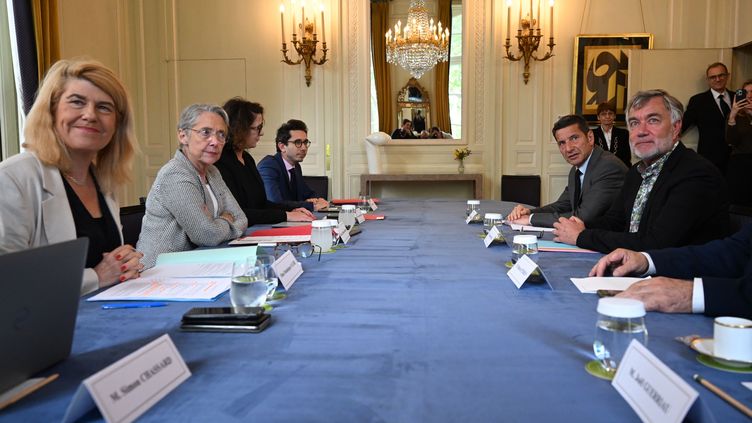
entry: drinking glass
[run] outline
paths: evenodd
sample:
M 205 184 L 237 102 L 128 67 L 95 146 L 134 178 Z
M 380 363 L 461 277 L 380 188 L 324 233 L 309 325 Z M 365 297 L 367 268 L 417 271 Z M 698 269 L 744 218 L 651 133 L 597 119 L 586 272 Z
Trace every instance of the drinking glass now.
M 644 304 L 640 301 L 632 299 L 608 297 L 599 299 L 597 309 L 598 315 L 593 346 L 595 356 L 605 371 L 611 375 L 615 372 L 631 340 L 636 339 L 647 346 L 648 334 L 645 322 L 645 311 Z
M 267 286 L 267 294 L 266 301 L 272 300 L 278 285 L 278 278 L 276 273 L 272 266 L 276 259 L 274 255 L 264 254 L 256 256 L 256 265 L 262 268 L 262 272 L 265 278 Z
M 369 196 L 365 195 L 359 195 L 358 207 L 364 214 L 370 212 Z
M 532 261 L 537 262 L 538 247 L 536 235 L 515 235 L 513 239 L 511 263 L 516 263 L 523 255 L 527 255 Z
M 466 214 L 465 217 L 468 217 L 471 213 L 472 211 L 476 211 L 476 213 L 480 214 L 480 209 L 479 204 L 480 206 L 480 201 L 478 200 L 467 200 Z
M 338 218 L 339 222 L 344 223 L 348 230 L 354 226 L 355 222 L 355 206 L 350 204 L 351 205 L 343 205 L 339 213 Z
M 256 307 L 261 306 L 265 303 L 268 289 L 266 279 L 262 267 L 257 265 L 255 257 L 250 257 L 244 260 L 235 261 L 232 266 L 230 296 L 232 306 L 235 308 Z
M 502 220 L 502 215 L 498 213 L 486 213 L 484 216 L 483 230 L 486 235 L 491 229 L 494 226 L 501 224 Z
M 319 247 L 320 247 L 322 252 L 327 252 L 331 250 L 333 244 L 333 240 L 331 223 L 326 220 L 315 220 L 312 222 L 311 243 Z

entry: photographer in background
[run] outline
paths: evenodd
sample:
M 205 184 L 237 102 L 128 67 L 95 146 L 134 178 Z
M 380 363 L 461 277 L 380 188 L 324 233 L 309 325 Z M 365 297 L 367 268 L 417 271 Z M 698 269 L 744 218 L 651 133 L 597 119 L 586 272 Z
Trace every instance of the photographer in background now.
M 733 103 L 725 129 L 726 141 L 731 146 L 732 150 L 728 165 L 726 177 L 729 187 L 731 204 L 747 206 L 752 206 L 752 186 L 749 182 L 749 170 L 752 166 L 752 78 L 743 83 L 742 88 L 736 91 Z

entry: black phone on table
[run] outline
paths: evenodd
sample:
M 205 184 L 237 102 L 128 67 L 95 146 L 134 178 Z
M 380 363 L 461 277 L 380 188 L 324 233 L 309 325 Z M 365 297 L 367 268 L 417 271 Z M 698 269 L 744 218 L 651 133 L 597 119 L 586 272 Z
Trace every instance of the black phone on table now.
M 271 315 L 267 314 L 262 314 L 260 318 L 252 321 L 248 320 L 229 320 L 221 321 L 217 320 L 213 321 L 202 321 L 198 320 L 190 321 L 183 320 L 180 327 L 181 331 L 208 332 L 224 332 L 247 333 L 257 333 L 262 331 L 268 327 L 271 321 Z

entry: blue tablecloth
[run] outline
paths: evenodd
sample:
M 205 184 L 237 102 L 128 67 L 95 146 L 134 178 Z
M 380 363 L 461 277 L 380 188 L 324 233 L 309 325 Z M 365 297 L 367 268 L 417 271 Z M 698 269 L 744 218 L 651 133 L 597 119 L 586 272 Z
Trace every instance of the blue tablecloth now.
M 638 422 L 638 418 L 609 383 L 586 374 L 584 364 L 591 359 L 597 296 L 580 294 L 567 278 L 585 275 L 600 255 L 541 252 L 539 262 L 552 284 L 526 285 L 518 290 L 506 276 L 510 247 L 498 244 L 484 249 L 479 226 L 464 224 L 464 201 L 384 201 L 377 212 L 388 215 L 385 221 L 368 221 L 345 249 L 303 261 L 305 272 L 283 300 L 274 306 L 272 325 L 261 334 L 189 333 L 178 331 L 180 316 L 190 308 L 207 303 L 170 303 L 166 308 L 102 310 L 99 303 L 81 302 L 72 355 L 50 371 L 60 373 L 60 379 L 0 414 L 0 421 L 59 421 L 80 381 L 164 333 L 169 333 L 194 375 L 143 416 L 142 421 L 388 422 L 519 421 L 544 422 L 575 421 Z M 675 336 L 694 334 L 712 337 L 712 319 L 702 316 L 649 313 L 646 319 L 649 331 L 649 349 L 699 391 L 700 397 L 692 411 L 692 420 L 711 422 L 746 421 L 740 413 L 690 379 L 693 373 L 701 374 L 746 404 L 752 404 L 752 392 L 739 384 L 752 376 L 726 373 L 705 367 L 695 360 L 696 353 L 674 340 Z M 511 205 L 488 201 L 481 204 L 482 211 L 510 211 Z M 230 299 L 224 295 L 215 305 L 227 305 Z M 89 420 L 102 418 L 97 413 L 89 413 Z

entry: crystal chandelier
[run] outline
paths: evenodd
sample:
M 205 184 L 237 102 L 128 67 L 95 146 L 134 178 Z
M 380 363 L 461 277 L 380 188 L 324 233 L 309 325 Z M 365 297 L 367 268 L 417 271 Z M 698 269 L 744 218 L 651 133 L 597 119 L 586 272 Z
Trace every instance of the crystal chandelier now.
M 424 0 L 411 0 L 407 21 L 407 24 L 403 27 L 400 21 L 395 25 L 393 34 L 391 29 L 385 34 L 386 40 L 386 50 L 387 62 L 398 65 L 410 72 L 412 76 L 418 79 L 438 62 L 448 61 L 449 31 L 447 27 L 442 30 L 442 24 L 434 25 L 433 19 L 429 19 Z

